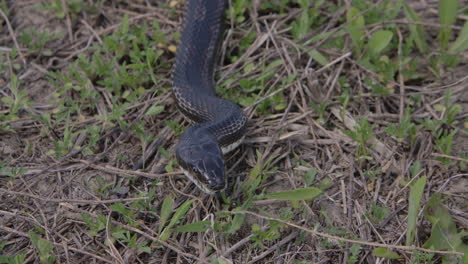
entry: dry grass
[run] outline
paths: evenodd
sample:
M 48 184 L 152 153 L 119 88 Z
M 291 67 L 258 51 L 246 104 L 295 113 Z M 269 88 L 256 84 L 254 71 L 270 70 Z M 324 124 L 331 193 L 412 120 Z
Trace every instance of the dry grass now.
M 425 175 L 427 180 L 421 203 L 425 204 L 436 191 L 448 196 L 445 203 L 459 230 L 468 229 L 466 196 L 468 181 L 465 171 L 468 152 L 466 126 L 468 100 L 467 55 L 461 53 L 459 66 L 436 77 L 427 69 L 429 61 L 421 58 L 416 68 L 421 77 L 406 82 L 402 77 L 385 85 L 395 93 L 376 95 L 365 80 L 381 80 L 379 73 L 364 68 L 353 53 L 350 38 L 346 38 L 342 50 L 322 45 L 340 34 L 339 30 L 346 27 L 341 18 L 346 15 L 346 7 L 334 13 L 327 12 L 328 2 L 319 9 L 323 22 L 300 41 L 292 40 L 289 25 L 301 14 L 296 4 L 283 13 L 260 12 L 258 3 L 246 10 L 246 22 L 237 23 L 232 19 L 221 51 L 223 59 L 218 74 L 221 92 L 241 103 L 244 96 L 251 98 L 245 109 L 251 119 L 245 143 L 228 158 L 228 169 L 233 186 L 225 201 L 202 193 L 186 180 L 178 170 L 167 172 L 174 160 L 160 148 L 171 151 L 177 140 L 177 134 L 166 122 L 188 125 L 176 108 L 170 94 L 171 67 L 174 62 L 173 47 L 180 22 L 181 3 L 172 8 L 171 3 L 148 4 L 155 1 L 103 1 L 97 10 L 82 10 L 75 15 L 70 5 L 59 20 L 53 11 L 38 10 L 35 6 L 39 1 L 5 1 L 8 21 L 0 20 L 4 26 L 0 30 L 0 57 L 7 67 L 0 75 L 0 96 L 10 95 L 12 71 L 20 78 L 20 90 L 25 91 L 31 104 L 19 112 L 18 118 L 0 120 L 10 131 L 0 129 L 0 160 L 4 169 L 0 173 L 0 232 L 4 246 L 0 255 L 26 254 L 26 263 L 40 263 L 39 254 L 30 240 L 32 230 L 54 246 L 50 253 L 59 263 L 207 263 L 215 260 L 230 263 L 347 263 L 351 257 L 353 242 L 363 241 L 358 257 L 361 263 L 409 263 L 415 252 L 423 252 L 422 246 L 430 234 L 430 223 L 420 214 L 414 247 L 404 247 L 408 210 L 408 194 L 412 180 Z M 82 104 L 79 91 L 64 91 L 54 86 L 47 72 L 66 72 L 79 55 L 90 56 L 94 51 L 91 47 L 120 29 L 123 15 L 128 15 L 130 24 L 150 24 L 156 19 L 168 42 L 153 49 L 162 52 L 160 68 L 154 69 L 156 81 L 142 84 L 145 90 L 129 101 L 120 118 L 129 124 L 121 128 L 115 122 L 98 118 L 114 111 L 113 97 L 120 99 L 123 92 L 105 88 L 97 77 L 89 84 L 98 96 L 95 100 L 96 107 L 83 108 L 68 121 L 54 117 L 59 111 L 57 101 L 68 97 Z M 244 225 L 232 234 L 212 231 L 173 233 L 168 240 L 162 241 L 159 230 L 162 203 L 167 196 L 174 195 L 174 209 L 190 199 L 195 200 L 181 223 L 205 220 L 231 225 L 231 210 L 245 203 L 249 195 L 239 186 L 252 180 L 252 168 L 261 168 L 265 179 L 252 193 L 268 193 L 306 187 L 304 176 L 314 167 L 317 171 L 313 185 L 330 183 L 323 195 L 313 200 L 294 203 L 273 199 L 255 199 L 247 210 Z M 412 105 L 411 121 L 418 124 L 420 119 L 440 120 L 443 116 L 436 106 L 443 103 L 450 87 L 453 101 L 463 107 L 457 117 L 459 130 L 454 139 L 452 152 L 448 155 L 440 150 L 431 131 L 421 127 L 415 133 L 414 142 L 400 140 L 386 132 L 386 128 L 404 119 L 406 106 Z M 34 52 L 17 41 L 23 31 L 29 29 L 59 33 L 62 37 L 47 42 L 45 46 L 49 53 Z M 429 38 L 436 38 L 440 24 L 433 18 L 438 6 L 432 1 L 412 1 L 412 5 L 421 17 Z M 367 143 L 367 159 L 360 158 L 359 147 L 343 130 L 354 130 L 362 118 L 372 124 L 374 137 Z M 261 239 L 265 247 L 253 244 L 260 235 L 252 231 L 252 225 L 259 225 L 260 230 L 268 230 L 273 224 L 272 219 L 283 221 L 276 239 Z M 116 231 L 135 233 L 137 245 L 146 242 L 151 255 L 116 239 Z M 62 140 L 70 127 L 74 131 L 68 153 L 60 157 L 53 154 L 54 142 Z M 399 260 L 385 260 L 370 254 L 375 245 L 393 249 L 403 257 Z M 403 48 L 408 22 L 403 18 L 393 22 L 400 24 L 397 49 L 388 55 L 393 60 Z M 258 81 L 267 74 L 272 75 L 254 92 L 238 92 L 241 80 Z M 86 149 L 91 139 L 84 130 L 92 125 L 100 128 L 97 140 L 89 153 Z M 100 217 L 104 224 L 94 237 L 82 215 L 94 220 Z M 328 64 L 320 65 L 306 53 L 315 49 L 328 58 Z M 111 207 L 120 202 L 133 213 L 130 219 Z M 310 38 L 325 31 L 338 33 L 311 44 Z M 164 105 L 164 110 L 156 115 L 144 115 L 152 105 Z M 254 39 L 243 51 L 240 47 L 249 32 L 255 32 Z M 145 142 L 134 127 L 142 123 L 145 135 L 155 135 Z M 418 160 L 423 171 L 411 179 L 411 168 Z M 309 104 L 326 102 L 326 110 L 322 113 L 313 109 Z M 383 28 L 383 22 L 365 26 L 367 33 Z M 50 125 L 33 117 L 44 114 L 52 114 Z M 11 60 L 4 54 L 19 46 L 18 56 Z M 12 109 L 0 101 L 0 114 L 8 115 Z M 382 219 L 376 219 L 375 210 L 387 210 Z M 282 63 L 266 72 L 275 60 Z M 452 29 L 458 33 L 462 26 L 458 23 Z M 413 97 L 420 97 L 420 103 L 414 104 Z M 290 83 L 284 81 L 295 74 Z M 343 99 L 349 100 L 343 109 Z M 144 165 L 143 170 L 133 170 Z

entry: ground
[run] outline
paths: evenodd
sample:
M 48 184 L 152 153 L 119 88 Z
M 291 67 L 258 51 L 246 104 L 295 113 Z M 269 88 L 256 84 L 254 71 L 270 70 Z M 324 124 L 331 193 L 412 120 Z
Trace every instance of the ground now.
M 184 1 L 0 0 L 0 235 L 0 263 L 462 263 L 467 260 L 466 231 L 468 227 L 467 203 L 468 103 L 468 14 L 466 2 L 453 0 L 374 1 L 232 0 L 226 15 L 226 33 L 220 52 L 216 78 L 218 94 L 241 105 L 250 119 L 245 144 L 226 157 L 230 183 L 227 191 L 219 195 L 205 195 L 183 176 L 173 156 L 173 149 L 181 132 L 190 124 L 176 108 L 171 93 L 171 75 L 183 14 Z

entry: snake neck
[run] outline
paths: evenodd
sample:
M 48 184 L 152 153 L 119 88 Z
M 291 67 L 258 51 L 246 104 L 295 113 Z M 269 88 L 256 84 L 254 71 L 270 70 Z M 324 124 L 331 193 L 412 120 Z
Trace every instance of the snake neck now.
M 187 176 L 205 191 L 220 191 L 226 187 L 225 171 L 223 155 L 223 150 L 229 150 L 238 145 L 244 134 L 247 118 L 238 106 L 226 100 L 216 97 L 214 86 L 214 72 L 215 60 L 220 44 L 222 33 L 222 20 L 226 6 L 226 0 L 187 0 L 185 19 L 181 37 L 181 41 L 177 50 L 176 63 L 173 75 L 173 94 L 182 113 L 198 124 L 187 129 L 181 137 L 176 149 L 176 157 Z
M 222 20 L 225 12 L 226 4 L 226 0 L 188 0 L 187 3 L 180 43 L 177 50 L 176 61 L 176 66 L 173 75 L 174 86 L 183 89 L 192 89 L 192 87 L 197 87 L 197 92 L 209 95 L 214 95 L 214 74 L 215 58 L 220 45 L 223 29 Z
M 230 101 L 213 96 L 197 93 L 196 89 L 188 90 L 174 87 L 173 91 L 178 107 L 182 112 L 186 116 L 197 124 L 191 127 L 187 134 L 191 134 L 196 135 L 200 133 L 206 133 L 212 136 L 219 144 L 221 148 L 226 147 L 240 140 L 244 134 L 247 122 L 247 118 L 240 108 Z

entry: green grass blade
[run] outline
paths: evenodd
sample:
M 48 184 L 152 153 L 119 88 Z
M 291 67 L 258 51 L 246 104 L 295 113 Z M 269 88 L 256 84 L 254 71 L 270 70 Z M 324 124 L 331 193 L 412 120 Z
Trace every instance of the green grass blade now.
M 381 30 L 374 32 L 370 38 L 369 41 L 368 45 L 369 51 L 372 55 L 379 55 L 382 51 L 390 42 L 392 40 L 393 34 L 391 31 L 384 30 Z
M 170 236 L 172 232 L 172 227 L 177 224 L 177 223 L 187 212 L 190 208 L 194 200 L 193 199 L 185 202 L 180 206 L 174 214 L 166 228 L 161 232 L 160 239 L 164 241 L 168 239 Z
M 458 0 L 439 0 L 439 21 L 442 26 L 439 31 L 439 37 L 442 50 L 447 50 L 448 44 L 450 37 L 451 33 L 451 29 L 446 26 L 453 25 L 456 19 L 456 16 L 458 4 Z
M 194 200 L 193 199 L 185 202 L 180 206 L 174 214 L 168 226 L 170 228 L 174 226 L 186 213 L 190 208 Z
M 388 248 L 378 247 L 380 248 L 375 248 L 372 252 L 373 255 L 377 257 L 380 257 L 388 259 L 398 259 L 402 257 L 400 256 L 396 253 L 387 249 Z
M 466 21 L 463 28 L 460 32 L 456 40 L 452 44 L 449 49 L 449 52 L 462 52 L 468 49 L 468 21 Z
M 427 53 L 428 45 L 427 43 L 424 35 L 424 31 L 422 25 L 413 24 L 409 24 L 410 34 L 414 41 L 417 47 L 421 53 Z M 404 1 L 403 6 L 404 12 L 407 19 L 411 22 L 421 22 L 420 18 L 412 8 L 405 2 Z
M 468 251 L 468 245 L 464 242 L 464 238 L 468 235 L 463 230 L 458 232 L 456 224 L 448 210 L 442 203 L 442 195 L 439 193 L 435 193 L 427 203 L 424 210 L 424 216 L 428 219 L 432 226 L 431 230 L 431 234 L 428 240 L 423 245 L 424 248 L 430 248 L 436 250 L 442 250 L 457 251 L 466 255 Z M 457 263 L 453 256 L 442 256 L 442 263 Z
M 159 233 L 161 232 L 167 221 L 171 212 L 172 212 L 173 204 L 173 199 L 172 195 L 168 195 L 164 200 L 161 209 L 159 225 Z
M 420 203 L 426 181 L 426 177 L 424 175 L 410 186 L 410 190 L 408 210 L 408 224 L 406 238 L 406 245 L 411 246 L 414 241 L 415 234 L 416 230 L 416 226 Z
M 145 114 L 145 116 L 157 115 L 158 114 L 162 113 L 164 111 L 165 107 L 164 105 L 158 105 L 154 104 L 156 105 L 151 106 Z
M 209 221 L 198 221 L 196 222 L 184 225 L 179 226 L 175 228 L 174 227 L 174 231 L 179 232 L 204 232 L 210 228 L 211 222 Z
M 295 190 L 265 194 L 265 198 L 273 199 L 286 200 L 292 201 L 309 200 L 313 199 L 317 197 L 322 194 L 323 191 L 321 189 L 314 187 L 309 187 L 307 188 L 295 189 Z
M 361 12 L 357 9 L 353 7 L 351 7 L 347 12 L 346 17 L 347 15 L 347 20 L 348 24 L 347 29 L 350 35 L 353 42 L 355 54 L 360 55 L 363 45 L 363 39 L 365 32 L 363 28 L 365 25 L 365 21 L 363 16 L 358 14 Z
M 308 55 L 317 62 L 323 66 L 327 65 L 329 62 L 327 58 L 321 53 L 315 49 L 308 52 Z

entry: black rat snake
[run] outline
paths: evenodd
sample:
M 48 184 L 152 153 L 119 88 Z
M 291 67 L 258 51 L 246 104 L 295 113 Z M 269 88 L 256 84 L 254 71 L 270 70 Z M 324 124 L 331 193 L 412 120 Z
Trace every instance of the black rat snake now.
M 176 157 L 185 174 L 201 189 L 205 192 L 210 193 L 222 190 L 226 187 L 225 167 L 223 155 L 240 144 L 244 136 L 247 120 L 246 116 L 238 106 L 227 100 L 219 98 L 215 95 L 214 68 L 217 59 L 216 55 L 223 35 L 223 19 L 227 4 L 225 0 L 187 0 L 184 20 L 180 43 L 177 49 L 175 69 L 173 75 L 173 93 L 179 108 L 183 114 L 196 123 L 183 133 L 176 148 Z

